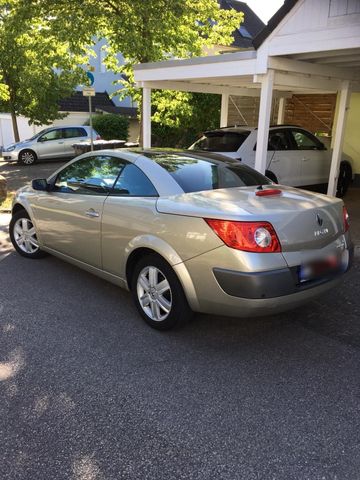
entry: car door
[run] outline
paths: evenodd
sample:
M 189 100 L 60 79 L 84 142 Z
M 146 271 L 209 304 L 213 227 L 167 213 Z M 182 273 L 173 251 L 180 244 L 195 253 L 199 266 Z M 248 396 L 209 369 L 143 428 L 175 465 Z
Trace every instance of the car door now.
M 90 141 L 86 129 L 82 127 L 63 127 L 64 145 L 64 155 L 68 157 L 74 157 L 75 153 L 73 146 L 74 144 L 79 143 Z
M 289 129 L 289 134 L 291 134 L 296 151 L 293 153 L 300 159 L 300 173 L 301 177 L 298 186 L 305 186 L 318 185 L 327 183 L 329 174 L 331 158 L 327 151 L 325 146 L 312 134 L 302 129 Z
M 158 196 L 156 189 L 148 178 L 140 168 L 133 164 L 124 161 L 120 174 L 112 190 L 106 199 L 104 205 L 102 221 L 102 247 L 103 269 L 108 272 L 124 278 L 125 272 L 125 252 L 130 242 L 140 235 L 144 234 L 148 234 L 154 230 L 154 223 L 156 220 L 156 203 Z
M 60 158 L 64 157 L 64 146 L 63 129 L 59 128 L 47 130 L 45 133 L 38 137 L 36 145 L 36 153 L 38 158 Z
M 292 143 L 287 129 L 276 128 L 269 131 L 268 150 L 268 154 L 271 154 L 269 164 L 268 162 L 267 170 L 275 174 L 279 184 L 294 186 L 298 185 L 301 180 L 301 169 L 300 160 Z
M 101 154 L 89 156 L 73 162 L 58 173 L 52 181 L 53 191 L 45 192 L 37 197 L 32 206 L 35 212 L 36 223 L 41 235 L 41 239 L 45 246 L 89 265 L 101 268 L 101 224 L 104 202 L 121 169 L 121 161 L 117 158 Z

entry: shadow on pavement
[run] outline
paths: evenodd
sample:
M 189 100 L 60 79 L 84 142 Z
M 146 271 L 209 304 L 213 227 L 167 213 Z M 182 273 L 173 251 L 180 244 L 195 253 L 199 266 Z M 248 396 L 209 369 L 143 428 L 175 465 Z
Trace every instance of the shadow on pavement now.
M 137 314 L 129 293 L 51 256 L 39 261 L 26 260 L 13 253 L 0 263 L 0 367 L 9 377 L 0 382 L 0 431 L 3 461 L 0 466 L 0 477 L 5 480 L 35 478 L 67 479 L 98 478 L 115 479 L 154 478 L 158 479 L 261 478 L 253 472 L 262 472 L 262 478 L 290 479 L 303 478 L 355 478 L 360 467 L 358 452 L 358 433 L 360 425 L 358 406 L 360 353 L 357 297 L 360 276 L 358 262 L 339 288 L 301 309 L 268 318 L 238 319 L 200 315 L 183 330 L 161 333 L 148 328 Z

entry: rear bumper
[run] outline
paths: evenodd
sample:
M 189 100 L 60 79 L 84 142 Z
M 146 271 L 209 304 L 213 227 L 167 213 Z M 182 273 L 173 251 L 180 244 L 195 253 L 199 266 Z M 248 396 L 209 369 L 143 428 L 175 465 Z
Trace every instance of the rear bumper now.
M 348 249 L 349 257 L 349 262 L 343 267 L 338 268 L 337 271 L 313 280 L 301 283 L 299 277 L 299 271 L 298 267 L 286 268 L 262 272 L 254 272 L 248 273 L 216 268 L 213 269 L 214 276 L 220 287 L 226 294 L 237 297 L 252 299 L 262 299 L 279 297 L 298 293 L 335 280 L 340 277 L 350 268 L 353 258 L 353 245 Z
M 299 281 L 298 267 L 282 265 L 281 268 L 274 268 L 270 270 L 253 272 L 245 272 L 228 268 L 218 268 L 213 266 L 214 260 L 214 255 L 199 256 L 185 263 L 196 291 L 197 302 L 196 306 L 189 302 L 194 310 L 205 313 L 238 317 L 245 317 L 271 315 L 298 307 L 317 297 L 328 290 L 335 287 L 341 280 L 343 275 L 351 266 L 353 255 L 353 246 L 348 244 L 346 249 L 349 253 L 349 260 L 347 266 L 336 273 L 303 283 Z M 186 292 L 186 285 L 183 283 Z

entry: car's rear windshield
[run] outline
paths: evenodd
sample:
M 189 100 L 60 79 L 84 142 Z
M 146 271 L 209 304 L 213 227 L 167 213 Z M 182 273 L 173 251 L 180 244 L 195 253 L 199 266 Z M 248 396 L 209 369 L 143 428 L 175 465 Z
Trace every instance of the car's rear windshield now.
M 200 150 L 214 152 L 235 152 L 238 150 L 250 133 L 250 131 L 235 132 L 223 131 L 219 131 L 217 132 L 208 132 L 204 134 L 204 136 L 194 143 L 190 148 L 192 150 Z
M 230 162 L 206 158 L 198 158 L 195 156 L 189 156 L 177 154 L 151 154 L 145 153 L 169 173 L 186 193 L 225 188 L 240 187 L 262 185 L 271 183 L 266 177 L 249 167 L 241 164 L 234 161 Z

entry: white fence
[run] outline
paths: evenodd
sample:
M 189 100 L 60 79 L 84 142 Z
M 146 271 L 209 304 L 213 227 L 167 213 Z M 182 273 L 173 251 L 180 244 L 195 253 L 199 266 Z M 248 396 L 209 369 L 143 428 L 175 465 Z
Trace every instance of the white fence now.
M 0 113 L 0 152 L 2 148 L 14 142 L 14 138 L 12 124 L 11 115 L 4 113 Z M 33 125 L 29 125 L 28 120 L 24 117 L 17 117 L 18 126 L 20 139 L 23 140 L 32 136 L 36 133 L 44 127 L 37 127 Z

